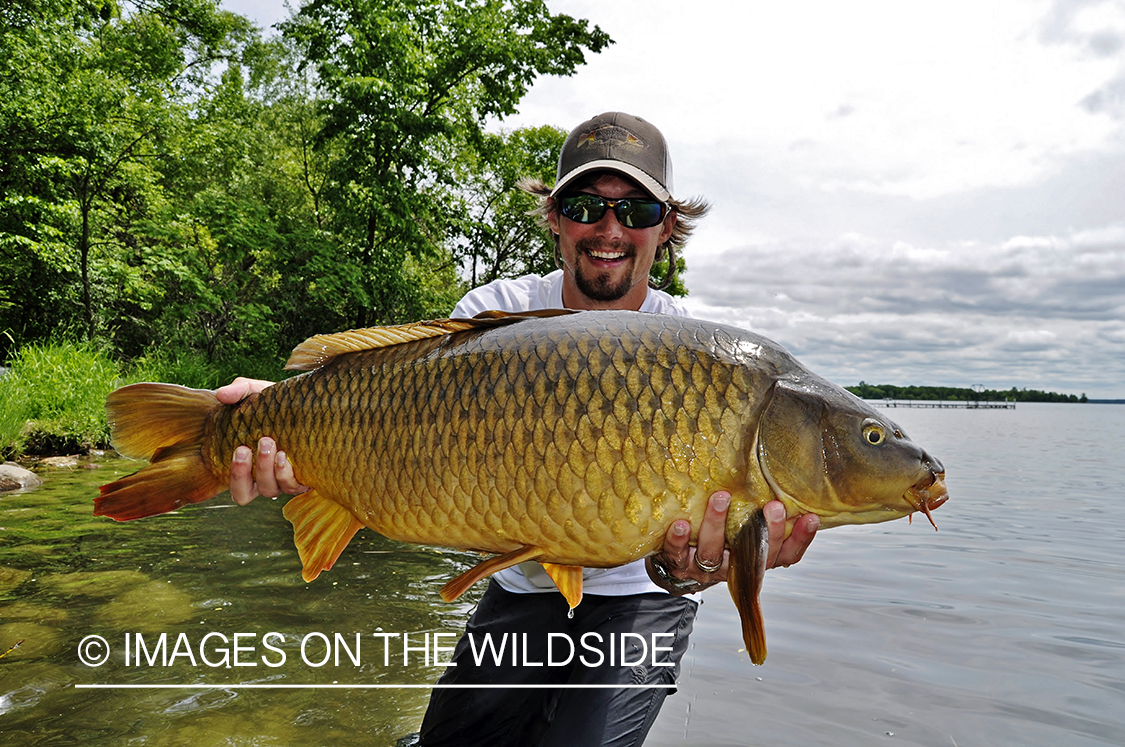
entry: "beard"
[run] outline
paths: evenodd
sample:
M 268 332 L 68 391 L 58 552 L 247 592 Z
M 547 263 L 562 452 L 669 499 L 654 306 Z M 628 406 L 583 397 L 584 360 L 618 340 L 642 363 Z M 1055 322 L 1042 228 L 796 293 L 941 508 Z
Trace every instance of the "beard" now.
M 573 269 L 575 282 L 580 292 L 589 298 L 601 302 L 612 302 L 622 299 L 634 286 L 633 271 L 636 259 L 636 248 L 634 244 L 622 242 L 611 248 L 626 251 L 626 259 L 628 263 L 625 267 L 625 274 L 614 280 L 615 273 L 598 271 L 588 272 L 584 271 L 581 264 L 576 261 Z M 605 243 L 597 239 L 581 239 L 574 245 L 581 254 L 593 249 L 605 248 Z

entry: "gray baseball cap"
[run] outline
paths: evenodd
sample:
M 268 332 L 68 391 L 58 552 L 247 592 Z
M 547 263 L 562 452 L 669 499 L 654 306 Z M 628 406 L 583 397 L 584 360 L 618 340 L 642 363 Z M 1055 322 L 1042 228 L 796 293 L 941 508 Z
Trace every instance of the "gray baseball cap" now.
M 608 170 L 620 172 L 636 181 L 659 201 L 671 200 L 672 184 L 672 166 L 665 139 L 657 128 L 639 117 L 620 112 L 609 112 L 597 116 L 583 123 L 570 132 L 561 150 L 555 185 L 550 195 L 554 197 L 579 175 L 596 170 Z

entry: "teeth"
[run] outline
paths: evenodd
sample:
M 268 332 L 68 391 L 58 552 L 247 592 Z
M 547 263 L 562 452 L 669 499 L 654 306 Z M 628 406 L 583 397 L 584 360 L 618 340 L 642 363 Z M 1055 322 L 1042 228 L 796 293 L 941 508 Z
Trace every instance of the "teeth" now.
M 604 260 L 614 260 L 626 257 L 625 252 L 613 252 L 593 250 L 589 250 L 588 252 L 592 257 Z

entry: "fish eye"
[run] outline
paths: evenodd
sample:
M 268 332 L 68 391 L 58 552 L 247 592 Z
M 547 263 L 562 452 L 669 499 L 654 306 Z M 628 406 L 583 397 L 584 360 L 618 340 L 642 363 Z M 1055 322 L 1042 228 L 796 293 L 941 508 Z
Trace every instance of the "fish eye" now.
M 881 444 L 885 441 L 886 433 L 882 425 L 872 420 L 867 420 L 862 427 L 862 434 L 865 441 L 872 445 L 876 446 Z

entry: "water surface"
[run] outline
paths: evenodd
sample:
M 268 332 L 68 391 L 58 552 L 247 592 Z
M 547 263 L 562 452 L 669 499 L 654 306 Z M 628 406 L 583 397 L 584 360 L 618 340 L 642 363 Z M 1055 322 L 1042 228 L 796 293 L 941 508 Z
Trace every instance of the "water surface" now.
M 951 500 L 935 513 L 939 533 L 923 520 L 823 531 L 801 564 L 767 574 L 763 602 L 770 656 L 763 667 L 752 667 L 742 647 L 737 618 L 723 586 L 706 592 L 677 694 L 668 699 L 646 745 L 1125 745 L 1125 511 L 1118 467 L 1125 444 L 1125 407 L 1110 405 L 1021 405 L 1017 410 L 891 410 L 887 413 L 946 464 Z M 108 459 L 97 468 L 48 472 L 42 489 L 0 496 L 0 654 L 19 639 L 25 644 L 0 660 L 0 745 L 17 745 L 388 745 L 418 726 L 429 694 L 425 689 L 250 690 L 233 687 L 210 689 L 87 690 L 81 684 L 428 684 L 441 672 L 421 651 L 427 634 L 459 634 L 475 596 L 448 606 L 436 596 L 441 583 L 473 562 L 473 556 L 403 545 L 361 531 L 332 571 L 305 585 L 280 502 L 261 499 L 242 509 L 223 498 L 173 514 L 122 525 L 90 514 L 96 486 L 134 470 L 138 464 Z M 361 664 L 328 658 L 318 633 L 352 644 L 361 636 Z M 82 664 L 79 644 L 91 634 L 104 637 L 111 654 L 98 668 Z M 161 632 L 167 635 L 166 655 L 181 638 L 189 648 L 164 665 L 152 651 Z M 125 636 L 141 636 L 155 663 L 124 656 Z M 239 666 L 221 664 L 239 634 Z M 403 633 L 412 640 L 408 663 L 397 644 Z

